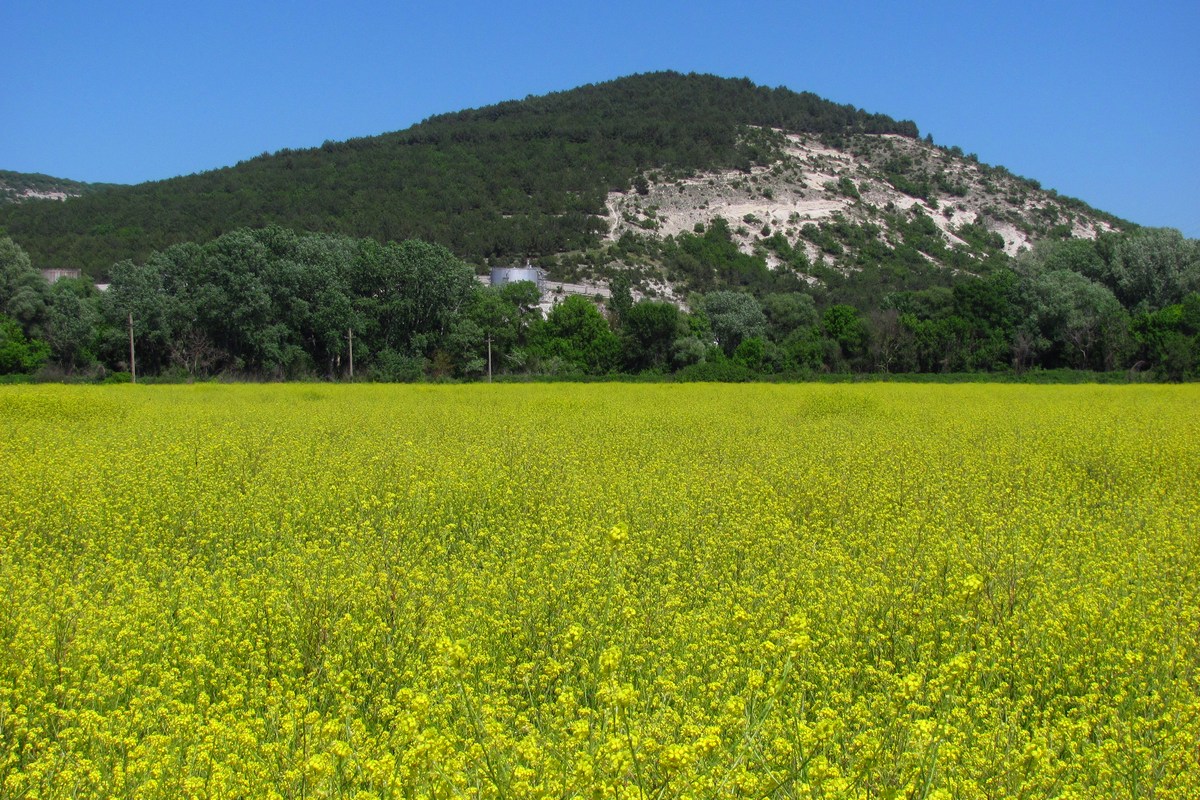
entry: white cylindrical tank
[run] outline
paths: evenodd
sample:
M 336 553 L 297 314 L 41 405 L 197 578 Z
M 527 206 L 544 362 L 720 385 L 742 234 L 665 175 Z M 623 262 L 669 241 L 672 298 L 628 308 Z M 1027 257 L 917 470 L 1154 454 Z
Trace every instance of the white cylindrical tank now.
M 527 265 L 523 267 L 492 267 L 490 273 L 492 286 L 503 286 L 507 284 L 525 281 L 532 281 L 541 289 L 541 271 L 537 268 Z

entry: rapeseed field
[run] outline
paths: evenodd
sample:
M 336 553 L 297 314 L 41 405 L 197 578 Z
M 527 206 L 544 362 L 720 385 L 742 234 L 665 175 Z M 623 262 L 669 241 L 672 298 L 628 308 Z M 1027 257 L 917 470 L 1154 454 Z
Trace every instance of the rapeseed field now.
M 1200 387 L 560 385 L 537 386 L 355 386 L 2 387 L 0 404 L 0 798 L 542 798 L 967 798 L 1200 798 Z

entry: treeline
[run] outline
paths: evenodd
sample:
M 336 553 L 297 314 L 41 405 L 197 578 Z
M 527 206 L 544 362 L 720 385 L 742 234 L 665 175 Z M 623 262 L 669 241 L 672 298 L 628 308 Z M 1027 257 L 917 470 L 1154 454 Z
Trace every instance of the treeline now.
M 827 133 L 894 133 L 916 137 L 916 125 L 781 88 L 770 89 L 745 81 L 667 72 L 634 76 L 564 92 L 435 117 L 401 132 L 261 156 L 229 168 L 137 186 L 116 188 L 63 203 L 29 203 L 0 208 L 0 233 L 18 241 L 40 267 L 77 267 L 93 279 L 105 279 L 112 264 L 128 259 L 140 262 L 176 243 L 205 241 L 238 228 L 277 225 L 291 229 L 394 241 L 416 238 L 439 243 L 472 262 L 569 252 L 595 245 L 607 228 L 604 203 L 608 190 L 627 190 L 644 170 L 680 172 L 749 167 L 772 159 L 774 139 L 747 126 Z
M 83 195 L 118 188 L 119 184 L 87 183 L 45 175 L 40 173 L 23 173 L 0 169 L 0 207 L 9 202 L 23 202 L 25 192 L 46 193 L 60 192 L 69 196 Z
M 140 267 L 127 260 L 113 266 L 107 292 L 83 280 L 46 284 L 24 251 L 9 239 L 0 239 L 0 373 L 42 373 L 43 377 L 96 376 L 130 370 L 129 339 L 132 331 L 139 374 L 181 379 L 227 376 L 268 380 L 322 378 L 397 381 L 480 378 L 486 374 L 554 376 L 644 374 L 706 380 L 745 380 L 769 376 L 802 377 L 822 373 L 1020 373 L 1030 369 L 1131 370 L 1170 380 L 1194 379 L 1200 372 L 1200 244 L 1166 228 L 1051 243 L 983 277 L 964 277 L 947 286 L 889 292 L 878 306 L 859 307 L 843 301 L 828 288 L 796 287 L 796 276 L 745 261 L 756 258 L 721 246 L 721 236 L 698 237 L 694 258 L 723 262 L 729 279 L 688 298 L 688 310 L 646 297 L 635 303 L 629 273 L 617 273 L 604 309 L 582 296 L 568 297 L 543 316 L 537 289 L 531 282 L 492 289 L 476 282 L 471 268 L 443 247 L 411 239 L 400 244 L 271 228 L 233 231 L 207 243 L 177 245 L 153 255 Z M 774 280 L 739 282 L 742 273 L 775 275 Z

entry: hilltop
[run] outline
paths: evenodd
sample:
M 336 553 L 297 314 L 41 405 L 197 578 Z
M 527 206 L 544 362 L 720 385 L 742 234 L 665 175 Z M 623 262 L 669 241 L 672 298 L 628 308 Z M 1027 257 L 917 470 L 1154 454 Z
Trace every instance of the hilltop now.
M 88 183 L 36 173 L 24 173 L 0 169 L 0 205 L 19 203 L 31 200 L 49 200 L 62 201 L 94 192 L 114 188 L 116 184 Z

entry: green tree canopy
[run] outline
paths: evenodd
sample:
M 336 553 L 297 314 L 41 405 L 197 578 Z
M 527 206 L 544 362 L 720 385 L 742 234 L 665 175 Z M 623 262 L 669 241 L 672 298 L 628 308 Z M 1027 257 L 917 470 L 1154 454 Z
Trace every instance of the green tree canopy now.
M 1120 239 L 1114 249 L 1111 267 L 1113 290 L 1128 309 L 1151 310 L 1182 302 L 1186 295 L 1200 290 L 1200 240 L 1186 240 L 1178 230 L 1165 228 L 1141 229 Z
M 665 368 L 669 366 L 675 342 L 680 333 L 680 315 L 677 307 L 669 303 L 644 300 L 632 305 L 625 313 L 622 334 L 625 368 L 632 372 Z
M 0 312 L 15 320 L 28 332 L 39 332 L 45 317 L 48 287 L 40 272 L 34 268 L 29 257 L 23 249 L 8 237 L 0 237 Z
M 543 358 L 559 358 L 573 369 L 590 374 L 605 374 L 617 367 L 620 354 L 620 342 L 594 304 L 582 295 L 572 295 L 554 307 L 538 331 L 536 346 Z
M 40 368 L 49 356 L 49 347 L 40 340 L 28 340 L 17 321 L 6 315 L 0 313 L 0 375 L 31 373 Z
M 727 356 L 731 356 L 742 341 L 749 338 L 764 336 L 766 331 L 766 317 L 759 302 L 751 295 L 741 292 L 723 290 L 710 293 L 703 297 L 702 306 L 717 343 Z
M 1056 270 L 1039 276 L 1032 285 L 1033 318 L 1041 335 L 1060 349 L 1063 361 L 1070 366 L 1083 369 L 1111 369 L 1121 354 L 1128 325 L 1126 313 L 1110 290 L 1078 273 L 1067 270 Z

